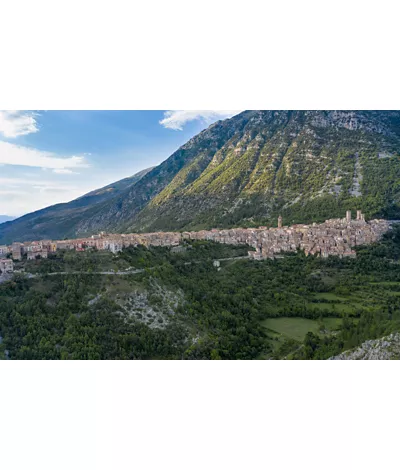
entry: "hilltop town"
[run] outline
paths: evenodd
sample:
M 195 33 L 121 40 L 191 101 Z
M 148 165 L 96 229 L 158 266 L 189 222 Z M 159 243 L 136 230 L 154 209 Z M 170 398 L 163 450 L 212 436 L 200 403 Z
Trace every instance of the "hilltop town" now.
M 375 219 L 367 222 L 362 212 L 358 210 L 356 218 L 352 220 L 352 214 L 348 210 L 344 219 L 330 219 L 320 224 L 283 226 L 282 216 L 278 218 L 278 227 L 269 228 L 264 226 L 256 228 L 213 229 L 194 232 L 157 232 L 151 233 L 109 234 L 102 232 L 91 237 L 66 240 L 44 240 L 20 243 L 16 241 L 9 246 L 0 246 L 0 271 L 8 273 L 13 272 L 13 261 L 21 260 L 25 255 L 27 260 L 34 260 L 38 258 L 47 258 L 49 253 L 53 253 L 59 250 L 69 250 L 84 251 L 89 249 L 106 250 L 116 253 L 129 246 L 166 246 L 177 247 L 174 251 L 179 251 L 179 246 L 183 240 L 208 240 L 221 243 L 232 244 L 247 244 L 256 250 L 249 252 L 249 257 L 256 260 L 276 257 L 280 252 L 294 252 L 300 249 L 307 255 L 350 257 L 354 257 L 356 253 L 354 247 L 360 245 L 367 245 L 377 241 L 390 229 L 391 222 L 381 219 Z

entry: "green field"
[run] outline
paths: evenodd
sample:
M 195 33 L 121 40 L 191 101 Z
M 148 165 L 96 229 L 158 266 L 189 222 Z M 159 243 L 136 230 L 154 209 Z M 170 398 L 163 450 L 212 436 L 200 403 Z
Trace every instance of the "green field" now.
M 273 318 L 267 319 L 262 322 L 262 325 L 269 330 L 275 333 L 286 336 L 297 341 L 303 341 L 305 336 L 309 331 L 319 335 L 320 325 L 317 321 L 304 318 L 292 317 L 281 317 L 279 318 Z M 341 323 L 341 318 L 323 318 L 323 324 L 326 329 L 330 331 L 336 329 Z

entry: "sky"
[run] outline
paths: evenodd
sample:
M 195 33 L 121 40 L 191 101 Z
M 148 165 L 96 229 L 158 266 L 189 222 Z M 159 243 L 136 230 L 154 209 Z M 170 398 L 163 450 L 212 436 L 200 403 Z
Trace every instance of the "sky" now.
M 193 136 L 215 121 L 236 115 L 239 111 L 0 111 L 0 215 L 19 216 L 57 203 L 70 201 L 88 192 L 134 174 L 143 169 L 157 165 L 166 159 L 176 150 Z

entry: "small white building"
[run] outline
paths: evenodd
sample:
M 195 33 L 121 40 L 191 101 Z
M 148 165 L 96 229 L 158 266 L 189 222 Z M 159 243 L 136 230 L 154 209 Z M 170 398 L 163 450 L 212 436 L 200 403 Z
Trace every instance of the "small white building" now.
M 122 251 L 123 247 L 123 246 L 122 242 L 116 241 L 110 241 L 109 245 L 109 250 L 114 254 L 118 253 L 118 252 Z
M 10 259 L 0 259 L 0 272 L 3 273 L 12 273 L 14 269 L 14 265 L 12 260 Z
M 5 245 L 0 245 L 0 258 L 1 256 L 5 256 L 7 255 L 9 251 L 7 246 Z

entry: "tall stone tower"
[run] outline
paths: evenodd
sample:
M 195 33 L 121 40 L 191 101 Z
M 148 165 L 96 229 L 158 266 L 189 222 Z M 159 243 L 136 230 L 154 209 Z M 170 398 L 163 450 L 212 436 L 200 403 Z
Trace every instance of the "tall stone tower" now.
M 346 212 L 346 222 L 349 223 L 351 222 L 351 211 L 349 210 L 347 211 Z
M 365 217 L 361 210 L 357 210 L 357 221 L 361 221 L 365 222 Z
M 278 228 L 282 228 L 282 217 L 283 216 L 279 215 L 278 220 Z
M 22 245 L 19 243 L 16 242 L 12 244 L 12 258 L 15 260 L 21 260 L 22 258 Z

